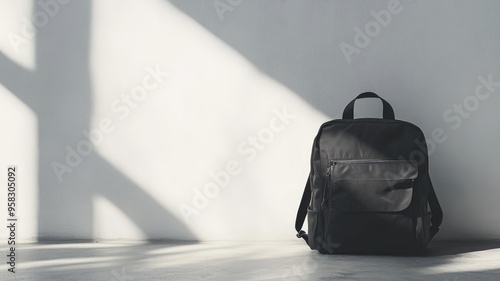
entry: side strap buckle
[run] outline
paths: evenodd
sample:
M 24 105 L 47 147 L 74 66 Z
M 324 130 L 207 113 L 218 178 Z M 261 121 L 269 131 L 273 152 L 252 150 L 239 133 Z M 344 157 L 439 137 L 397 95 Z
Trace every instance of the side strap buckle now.
M 306 232 L 302 230 L 300 232 L 296 234 L 296 237 L 299 238 L 303 238 L 306 234 Z

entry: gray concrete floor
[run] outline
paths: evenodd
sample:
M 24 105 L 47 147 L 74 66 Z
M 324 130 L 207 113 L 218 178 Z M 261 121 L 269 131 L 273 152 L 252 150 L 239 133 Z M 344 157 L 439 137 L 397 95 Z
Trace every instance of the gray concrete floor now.
M 500 242 L 432 242 L 425 256 L 410 256 L 322 255 L 308 249 L 302 241 L 297 239 L 296 241 L 284 242 L 226 243 L 222 242 L 190 244 L 186 243 L 166 244 L 157 243 L 145 244 L 115 243 L 99 243 L 29 244 L 18 246 L 16 253 L 17 261 L 15 274 L 9 273 L 4 260 L 0 276 L 0 280 L 48 280 L 52 281 L 93 280 L 119 281 L 132 280 L 213 280 L 221 281 L 232 280 L 442 280 L 500 280 Z M 7 255 L 1 254 L 5 260 Z M 7 249 L 3 247 L 2 254 Z

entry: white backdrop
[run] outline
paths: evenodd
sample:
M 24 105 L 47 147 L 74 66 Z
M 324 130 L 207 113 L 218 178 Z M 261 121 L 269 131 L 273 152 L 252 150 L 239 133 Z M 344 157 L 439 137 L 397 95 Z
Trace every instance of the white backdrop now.
M 421 127 L 429 140 L 432 179 L 446 215 L 438 239 L 498 239 L 500 235 L 498 220 L 500 191 L 497 178 L 500 136 L 498 126 L 500 98 L 500 3 L 496 1 L 252 1 L 231 0 L 201 1 L 171 0 L 121 1 L 115 0 L 93 1 L 43 0 L 39 1 L 2 1 L 0 10 L 9 11 L 0 17 L 0 127 L 3 133 L 0 147 L 1 179 L 5 184 L 8 165 L 18 165 L 18 236 L 22 241 L 71 239 L 108 240 L 147 240 L 166 239 L 189 240 L 259 240 L 294 239 L 294 219 L 309 167 L 309 158 L 312 141 L 321 123 L 340 116 L 344 106 L 356 95 L 364 91 L 376 91 L 393 105 L 398 119 L 409 121 Z M 381 106 L 377 101 L 356 102 L 356 116 L 381 116 Z M 6 192 L 0 192 L 0 204 L 6 208 Z M 6 229 L 2 228 L 0 234 L 6 238 Z

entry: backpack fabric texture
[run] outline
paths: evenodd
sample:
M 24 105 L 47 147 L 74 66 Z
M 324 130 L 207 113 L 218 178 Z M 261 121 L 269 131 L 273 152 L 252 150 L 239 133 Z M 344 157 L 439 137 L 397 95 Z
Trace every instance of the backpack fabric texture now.
M 437 198 L 429 176 L 428 153 L 424 134 L 418 127 L 411 123 L 395 119 L 394 112 L 389 103 L 371 91 L 361 94 L 351 101 L 344 110 L 342 119 L 333 120 L 322 124 L 313 144 L 311 159 L 311 169 L 297 215 L 295 226 L 298 238 L 303 238 L 310 248 L 326 254 L 345 253 L 414 253 L 425 249 L 430 240 L 438 231 L 442 221 L 443 213 Z M 380 98 L 383 104 L 383 118 L 366 118 L 354 119 L 354 103 L 358 98 Z M 301 229 L 307 215 L 308 234 Z

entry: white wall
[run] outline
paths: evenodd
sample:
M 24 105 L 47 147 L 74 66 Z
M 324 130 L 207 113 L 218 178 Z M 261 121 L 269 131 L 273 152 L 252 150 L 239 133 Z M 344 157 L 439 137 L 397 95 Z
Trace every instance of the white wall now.
M 369 90 L 379 93 L 394 106 L 397 118 L 416 123 L 431 140 L 433 130 L 440 128 L 446 132 L 447 141 L 435 145 L 431 155 L 431 175 L 446 215 L 439 239 L 500 238 L 498 221 L 500 190 L 495 176 L 500 134 L 493 121 L 499 118 L 500 85 L 479 88 L 480 100 L 473 96 L 480 83 L 479 77 L 500 81 L 500 3 L 496 1 L 355 1 L 159 1 L 61 1 L 45 7 L 33 1 L 1 2 L 0 9 L 10 13 L 0 19 L 0 127 L 4 134 L 0 141 L 1 167 L 14 164 L 19 167 L 19 236 L 21 240 L 54 239 L 105 239 L 256 240 L 293 239 L 295 214 L 309 167 L 309 156 L 312 140 L 321 122 L 340 117 L 344 106 L 358 93 Z M 380 105 L 374 101 L 361 101 L 356 108 L 357 116 L 380 116 Z M 36 36 L 31 37 L 27 19 L 37 14 Z M 366 25 L 373 33 L 364 43 L 355 27 L 365 30 Z M 462 118 L 454 110 L 454 105 L 464 103 L 467 109 Z M 386 15 L 393 11 L 383 24 L 376 23 L 373 13 Z M 341 50 L 348 44 L 357 49 L 350 56 Z M 2 206 L 7 203 L 4 191 L 0 196 Z M 91 131 L 92 146 L 87 140 L 86 131 Z M 2 181 L 6 183 L 6 172 L 1 172 Z M 2 238 L 8 234 L 1 228 Z

